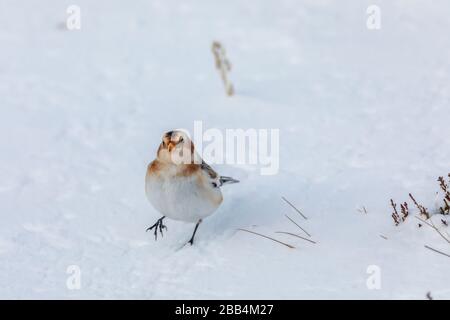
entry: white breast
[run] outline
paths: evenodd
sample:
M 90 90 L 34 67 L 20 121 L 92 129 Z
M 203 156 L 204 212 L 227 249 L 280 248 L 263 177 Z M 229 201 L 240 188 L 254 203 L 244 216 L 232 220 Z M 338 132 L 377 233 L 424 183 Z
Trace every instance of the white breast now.
M 155 208 L 163 215 L 171 219 L 189 222 L 195 222 L 212 214 L 218 207 L 222 200 L 222 195 L 219 188 L 214 188 L 208 183 L 204 183 L 202 177 L 197 174 L 188 177 L 184 176 L 177 176 L 175 171 L 164 174 L 147 174 L 146 179 L 146 194 L 149 200 Z

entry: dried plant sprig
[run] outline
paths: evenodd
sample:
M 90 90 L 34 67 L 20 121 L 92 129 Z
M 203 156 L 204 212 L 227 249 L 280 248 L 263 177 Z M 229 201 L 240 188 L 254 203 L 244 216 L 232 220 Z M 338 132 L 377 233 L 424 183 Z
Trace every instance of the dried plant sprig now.
M 424 215 L 428 220 L 431 216 L 427 209 L 423 206 L 419 204 L 418 203 L 411 193 L 409 193 L 409 197 L 411 198 L 413 202 L 419 210 L 421 215 Z
M 311 235 L 303 228 L 292 219 L 287 215 L 284 216 L 288 219 L 294 224 L 308 236 L 311 237 Z
M 402 221 L 405 221 L 409 214 L 408 204 L 405 202 L 402 204 L 400 204 L 401 209 L 402 217 L 401 216 Z
M 440 232 L 440 230 L 433 224 L 432 220 L 429 220 L 430 222 L 423 220 L 423 219 L 416 216 L 415 217 L 415 218 L 421 221 L 427 225 L 432 228 L 448 243 L 450 243 L 450 240 Z
M 398 214 L 396 202 L 395 204 L 392 198 L 390 201 L 393 209 L 392 217 L 396 226 L 398 226 L 400 224 L 401 220 L 400 215 Z
M 284 197 L 282 196 L 281 198 L 289 205 L 297 212 L 306 220 L 308 219 L 305 215 L 290 202 Z
M 220 42 L 214 41 L 212 45 L 212 51 L 214 55 L 216 68 L 219 70 L 221 78 L 224 84 L 226 93 L 228 96 L 232 96 L 234 93 L 234 88 L 229 79 L 228 78 L 228 73 L 231 69 L 231 64 L 226 57 L 226 53 L 224 48 Z
M 310 239 L 308 239 L 293 233 L 281 231 L 276 231 L 275 233 L 285 234 L 293 236 L 304 240 L 310 242 L 314 244 L 316 244 L 316 242 Z
M 445 182 L 444 178 L 443 177 L 439 177 L 438 179 L 440 187 L 444 194 L 444 200 L 443 198 L 444 205 L 439 208 L 441 214 L 446 215 L 450 214 L 450 191 L 449 184 Z M 449 177 L 450 179 L 450 175 L 449 173 Z
M 438 181 L 440 184 L 441 189 L 443 190 L 445 194 L 448 192 L 448 186 L 443 177 L 441 175 L 439 178 L 438 176 Z
M 289 248 L 294 249 L 295 249 L 295 247 L 291 245 L 280 241 L 273 238 L 259 233 L 244 229 L 239 228 L 237 230 L 246 232 L 254 234 L 259 236 L 273 241 L 283 245 Z
M 427 245 L 424 245 L 424 247 L 430 250 L 445 256 L 450 257 L 450 255 L 438 250 L 431 247 Z
M 443 193 L 443 204 L 439 208 L 439 213 L 443 215 L 450 215 L 450 172 L 448 175 L 449 180 L 447 183 L 443 176 L 438 177 L 439 186 Z M 391 205 L 395 211 L 391 215 L 394 220 L 396 227 L 401 222 L 405 221 L 409 214 L 409 210 L 407 201 L 400 205 L 401 209 L 401 218 L 397 211 L 396 205 L 391 198 Z M 417 202 L 417 201 L 411 193 L 409 193 L 409 196 L 419 211 L 421 216 L 425 216 L 426 220 L 430 219 L 431 215 L 430 211 L 425 207 Z M 447 225 L 445 221 L 441 220 L 444 225 Z M 418 225 L 421 227 L 421 224 Z
M 365 207 L 366 206 L 362 206 L 362 207 L 358 209 L 357 208 L 358 212 L 366 214 L 368 213 Z

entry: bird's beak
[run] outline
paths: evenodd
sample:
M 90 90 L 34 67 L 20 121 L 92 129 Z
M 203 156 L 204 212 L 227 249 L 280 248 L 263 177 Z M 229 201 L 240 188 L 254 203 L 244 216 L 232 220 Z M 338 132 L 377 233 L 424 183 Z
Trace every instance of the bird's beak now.
M 175 146 L 175 143 L 172 141 L 169 142 L 167 148 L 168 146 L 168 150 L 170 153 Z

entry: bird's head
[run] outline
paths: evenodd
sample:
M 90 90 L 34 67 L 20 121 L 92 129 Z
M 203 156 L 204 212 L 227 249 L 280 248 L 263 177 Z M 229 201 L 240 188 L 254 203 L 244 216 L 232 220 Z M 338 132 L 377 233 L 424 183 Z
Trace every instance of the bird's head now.
M 173 163 L 174 164 L 190 164 L 194 163 L 195 153 L 195 149 L 193 144 L 188 134 L 182 131 L 177 130 L 167 132 L 163 135 L 161 143 L 158 150 L 157 156 L 160 161 Z

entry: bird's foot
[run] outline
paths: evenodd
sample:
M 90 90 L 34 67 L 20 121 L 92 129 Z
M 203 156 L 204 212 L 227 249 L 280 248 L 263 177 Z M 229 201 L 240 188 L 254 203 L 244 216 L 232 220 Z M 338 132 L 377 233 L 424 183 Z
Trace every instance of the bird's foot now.
M 155 224 L 148 228 L 147 229 L 146 231 L 148 232 L 150 230 L 154 229 L 154 232 L 155 240 L 157 240 L 158 229 L 162 237 L 163 235 L 163 229 L 164 229 L 168 230 L 166 226 L 163 223 L 163 219 L 166 217 L 161 217 L 163 218 L 158 219 Z
M 195 235 L 199 226 L 202 221 L 201 218 L 197 223 L 195 227 L 194 231 L 191 238 L 185 245 L 190 244 L 192 246 L 194 242 Z
M 184 244 L 180 249 L 185 247 L 189 244 L 192 246 L 194 242 L 193 239 L 190 239 L 188 242 L 184 243 Z

